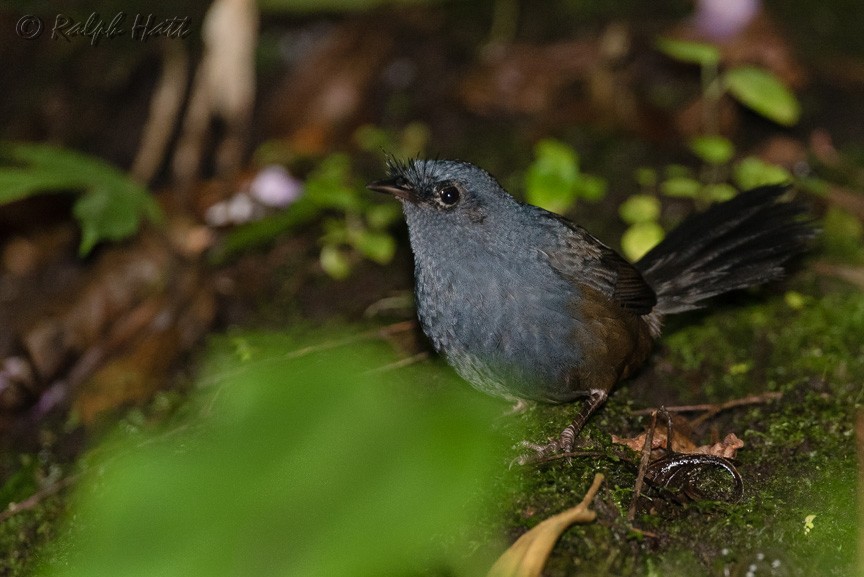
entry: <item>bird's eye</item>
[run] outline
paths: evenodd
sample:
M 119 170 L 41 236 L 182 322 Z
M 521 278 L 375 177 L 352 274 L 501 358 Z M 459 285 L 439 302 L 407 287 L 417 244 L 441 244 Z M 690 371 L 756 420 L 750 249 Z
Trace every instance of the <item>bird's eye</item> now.
M 456 186 L 448 185 L 439 190 L 438 195 L 441 203 L 447 206 L 454 206 L 460 199 L 460 192 Z

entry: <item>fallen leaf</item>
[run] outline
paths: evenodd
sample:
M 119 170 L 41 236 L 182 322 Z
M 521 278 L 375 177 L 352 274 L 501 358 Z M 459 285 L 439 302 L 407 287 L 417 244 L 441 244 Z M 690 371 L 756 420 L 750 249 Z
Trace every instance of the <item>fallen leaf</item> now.
M 737 449 L 744 447 L 744 442 L 733 433 L 728 433 L 723 440 L 712 445 L 704 445 L 696 448 L 693 452 L 703 454 L 722 457 L 728 459 L 734 459 L 736 455 Z
M 605 476 L 598 473 L 582 501 L 576 506 L 545 520 L 523 535 L 499 558 L 488 573 L 486 577 L 539 577 L 554 546 L 562 533 L 571 525 L 577 523 L 591 523 L 596 517 L 596 513 L 589 508 Z
M 673 431 L 671 448 L 673 452 L 684 454 L 704 454 L 722 457 L 728 459 L 734 459 L 738 449 L 744 447 L 744 442 L 733 433 L 729 433 L 722 441 L 709 445 L 697 446 L 690 438 L 676 430 Z M 613 443 L 624 445 L 638 453 L 642 452 L 645 442 L 647 431 L 631 438 L 625 438 L 611 435 Z M 654 430 L 651 447 L 652 451 L 667 448 L 667 427 L 659 425 Z

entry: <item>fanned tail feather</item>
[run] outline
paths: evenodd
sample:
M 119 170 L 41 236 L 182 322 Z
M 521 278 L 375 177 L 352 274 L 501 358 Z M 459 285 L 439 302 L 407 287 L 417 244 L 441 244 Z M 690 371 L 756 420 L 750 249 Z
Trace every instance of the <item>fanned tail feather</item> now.
M 653 311 L 661 316 L 699 308 L 705 299 L 730 291 L 758 285 L 784 276 L 786 262 L 807 250 L 816 234 L 805 205 L 799 202 L 785 202 L 780 199 L 789 191 L 789 186 L 765 186 L 743 193 L 728 201 L 713 206 L 703 213 L 690 217 L 634 265 L 654 290 L 659 301 Z

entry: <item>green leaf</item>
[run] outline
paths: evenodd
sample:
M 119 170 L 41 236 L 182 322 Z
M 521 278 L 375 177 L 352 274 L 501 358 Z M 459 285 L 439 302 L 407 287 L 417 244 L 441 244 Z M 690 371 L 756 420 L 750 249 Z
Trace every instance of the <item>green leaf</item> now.
M 364 206 L 360 196 L 361 187 L 354 181 L 351 172 L 351 160 L 346 154 L 336 153 L 328 156 L 310 173 L 304 185 L 304 196 L 323 209 L 335 209 L 347 212 L 360 212 Z
M 354 141 L 361 150 L 372 152 L 378 152 L 382 150 L 391 150 L 394 146 L 393 141 L 385 130 L 373 124 L 364 124 L 357 128 L 353 135 Z
M 657 183 L 658 177 L 657 171 L 651 167 L 638 167 L 634 173 L 634 178 L 641 187 L 646 188 L 654 187 Z
M 864 240 L 864 225 L 855 215 L 835 206 L 830 206 L 823 217 L 822 226 L 823 230 L 822 237 L 822 242 L 825 251 L 829 256 L 859 263 L 862 256 L 862 240 Z
M 665 234 L 661 226 L 656 222 L 642 222 L 634 224 L 627 229 L 623 235 L 621 241 L 621 246 L 625 256 L 632 261 L 637 261 L 662 240 Z
M 366 210 L 366 221 L 372 229 L 378 230 L 382 230 L 388 227 L 392 224 L 400 219 L 402 212 L 400 204 L 395 202 L 389 202 L 385 203 L 378 203 L 369 205 Z
M 727 138 L 717 135 L 695 137 L 690 143 L 690 149 L 702 160 L 706 163 L 712 165 L 723 165 L 730 161 L 734 155 L 735 151 L 734 145 Z
M 657 49 L 666 55 L 676 60 L 683 62 L 697 64 L 703 66 L 719 64 L 720 58 L 720 51 L 716 46 L 704 43 L 690 41 L 678 40 L 666 37 L 661 37 L 656 44 Z
M 575 186 L 579 171 L 578 164 L 578 157 L 571 147 L 561 142 L 551 139 L 546 139 L 537 143 L 535 150 L 536 159 L 527 172 L 525 180 L 526 186 L 526 198 L 528 202 L 553 212 L 562 213 L 567 211 L 576 202 L 576 191 Z
M 599 176 L 581 173 L 575 184 L 575 188 L 576 196 L 589 202 L 596 202 L 604 198 L 607 190 L 607 181 L 603 178 Z
M 16 143 L 4 143 L 0 149 L 0 205 L 45 192 L 75 192 L 81 195 L 73 205 L 73 213 L 83 230 L 79 253 L 84 256 L 98 243 L 104 240 L 116 241 L 131 237 L 138 229 L 143 218 L 157 223 L 162 217 L 158 206 L 146 189 L 121 171 L 96 158 L 44 144 Z
M 768 119 L 786 126 L 791 126 L 798 122 L 800 115 L 800 105 L 794 94 L 772 73 L 764 69 L 751 66 L 746 66 L 729 70 L 723 76 L 723 81 L 729 94 L 741 103 Z
M 678 164 L 669 164 L 664 167 L 664 176 L 668 179 L 679 177 L 693 177 L 693 170 L 689 167 L 684 165 Z
M 337 245 L 327 244 L 322 247 L 319 258 L 320 264 L 325 273 L 337 280 L 343 280 L 349 276 L 351 272 L 351 264 L 345 253 Z
M 379 264 L 388 264 L 392 259 L 396 249 L 396 243 L 392 236 L 385 232 L 379 232 L 368 230 L 363 230 L 353 238 L 353 246 L 365 257 Z
M 431 567 L 445 575 L 477 575 L 466 567 L 471 544 L 459 541 L 499 497 L 490 488 L 501 484 L 504 442 L 489 431 L 498 406 L 468 389 L 443 365 L 428 363 L 392 371 L 396 358 L 389 346 L 357 337 L 362 328 L 313 337 L 249 332 L 214 338 L 207 356 L 196 405 L 188 413 L 197 417 L 154 436 L 119 432 L 109 447 L 100 447 L 91 457 L 95 462 L 78 485 L 71 507 L 67 540 L 57 545 L 60 562 L 42 568 L 42 577 L 128 577 L 327 576 L 420 575 Z M 247 360 L 238 357 L 234 346 L 239 335 L 246 341 Z
M 738 192 L 736 188 L 727 183 L 718 183 L 704 186 L 701 193 L 703 197 L 713 202 L 723 202 L 732 198 L 737 195 Z
M 629 224 L 634 224 L 644 222 L 656 221 L 659 217 L 660 213 L 660 202 L 653 196 L 642 194 L 637 194 L 629 197 L 619 208 L 619 214 L 623 220 Z
M 742 190 L 747 190 L 761 186 L 767 185 L 788 183 L 792 181 L 792 175 L 784 168 L 780 166 L 767 163 L 756 157 L 751 156 L 743 159 L 734 166 L 734 177 L 735 181 Z
M 682 176 L 669 178 L 661 183 L 660 188 L 662 193 L 667 196 L 674 197 L 694 198 L 698 196 L 701 189 L 702 185 L 699 181 L 689 177 Z

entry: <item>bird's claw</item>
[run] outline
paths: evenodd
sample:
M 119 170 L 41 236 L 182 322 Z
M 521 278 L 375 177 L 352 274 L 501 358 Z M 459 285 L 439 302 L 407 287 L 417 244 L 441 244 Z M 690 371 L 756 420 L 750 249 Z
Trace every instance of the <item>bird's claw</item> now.
M 516 447 L 529 450 L 529 452 L 524 453 L 513 459 L 510 464 L 511 469 L 515 465 L 524 466 L 530 464 L 537 464 L 545 462 L 554 458 L 561 453 L 568 453 L 572 451 L 572 443 L 568 445 L 565 439 L 550 439 L 548 443 L 544 444 L 536 443 L 525 440 L 521 441 Z

